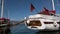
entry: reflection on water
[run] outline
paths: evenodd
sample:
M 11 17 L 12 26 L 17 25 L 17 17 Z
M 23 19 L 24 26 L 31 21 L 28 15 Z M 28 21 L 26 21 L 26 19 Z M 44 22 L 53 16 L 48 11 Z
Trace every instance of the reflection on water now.
M 55 32 L 57 31 L 39 31 L 35 33 L 38 34 L 59 34 L 59 31 Z
M 10 28 L 7 28 L 5 32 L 6 33 L 2 32 L 0 34 L 59 34 L 59 32 L 49 32 L 47 31 L 43 32 L 41 31 L 28 29 L 24 24 L 20 24 L 20 25 Z
M 9 29 L 8 28 L 5 32 L 5 34 L 11 34 L 11 30 Z
M 7 28 L 7 29 L 1 31 L 0 34 L 11 34 L 10 29 L 11 28 Z

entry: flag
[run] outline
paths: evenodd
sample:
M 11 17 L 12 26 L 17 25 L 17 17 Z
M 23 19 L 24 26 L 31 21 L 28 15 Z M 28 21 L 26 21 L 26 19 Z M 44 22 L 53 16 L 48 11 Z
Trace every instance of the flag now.
M 37 14 L 42 14 L 49 15 L 49 10 L 44 7 L 44 8 L 45 9 L 40 12 Z
M 44 9 L 45 11 L 49 11 L 45 6 Z
M 31 12 L 36 8 L 31 4 L 30 8 Z

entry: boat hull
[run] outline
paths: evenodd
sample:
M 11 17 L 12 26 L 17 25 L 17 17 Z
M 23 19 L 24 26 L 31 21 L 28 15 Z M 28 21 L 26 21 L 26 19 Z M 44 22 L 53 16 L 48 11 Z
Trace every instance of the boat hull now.
M 60 22 L 59 17 L 55 17 L 55 16 L 49 16 L 49 15 L 40 15 L 40 14 L 37 14 L 37 15 L 32 15 L 28 17 L 28 19 L 25 17 L 25 19 L 27 19 L 27 20 L 25 21 L 25 24 L 28 29 L 33 29 L 33 30 L 41 30 L 41 31 L 45 31 L 46 30 L 47 31 L 48 30 L 48 31 L 53 31 L 56 30 L 56 31 L 59 30 L 59 23 L 56 22 Z M 31 23 L 30 21 L 37 20 L 37 21 L 40 21 L 40 22 L 42 25 L 41 26 L 37 26 L 37 25 L 36 26 L 29 26 L 29 25 L 27 25 L 27 24 Z M 33 23 L 33 22 L 32 22 Z M 37 23 L 37 22 L 36 23 Z

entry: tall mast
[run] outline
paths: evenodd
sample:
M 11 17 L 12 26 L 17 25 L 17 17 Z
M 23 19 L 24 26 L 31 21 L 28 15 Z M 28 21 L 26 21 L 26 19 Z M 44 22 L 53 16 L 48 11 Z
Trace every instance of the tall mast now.
M 4 0 L 0 0 L 2 1 L 1 13 L 1 18 L 3 18 L 3 14 L 4 6 Z
M 9 9 L 8 11 L 8 20 L 9 18 Z
M 53 11 L 54 9 L 55 11 L 54 0 L 52 0 Z

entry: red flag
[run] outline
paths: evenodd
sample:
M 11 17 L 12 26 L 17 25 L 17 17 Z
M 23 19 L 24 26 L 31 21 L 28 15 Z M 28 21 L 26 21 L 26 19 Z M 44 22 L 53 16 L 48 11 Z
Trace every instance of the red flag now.
M 45 9 L 40 12 L 37 14 L 42 14 L 49 15 L 49 10 L 44 7 L 44 8 Z
M 31 12 L 36 8 L 31 4 L 30 8 L 31 10 Z

